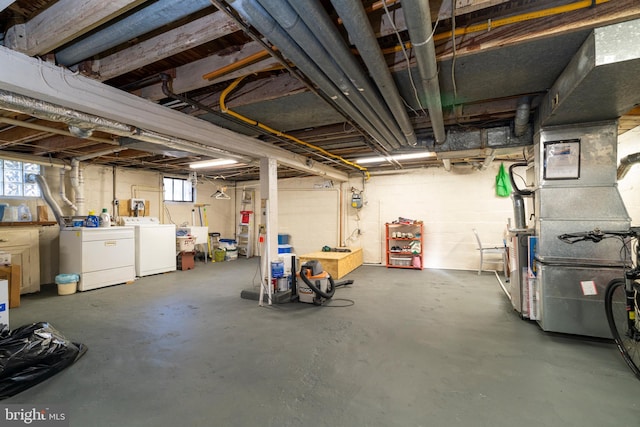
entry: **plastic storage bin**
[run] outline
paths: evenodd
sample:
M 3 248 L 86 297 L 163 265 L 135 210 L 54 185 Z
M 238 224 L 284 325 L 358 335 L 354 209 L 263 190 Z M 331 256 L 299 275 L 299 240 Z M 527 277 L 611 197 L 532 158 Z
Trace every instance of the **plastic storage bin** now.
M 219 247 L 226 249 L 226 250 L 235 249 L 237 244 L 236 240 L 230 239 L 219 239 Z
M 191 236 L 176 236 L 176 250 L 180 252 L 193 252 L 195 249 L 195 238 Z
M 285 245 L 289 244 L 289 237 L 291 237 L 287 234 L 278 234 L 278 245 Z
M 225 253 L 225 261 L 228 261 L 237 260 L 238 256 L 238 250 L 236 249 L 227 249 Z
M 390 257 L 391 265 L 395 266 L 410 267 L 412 262 L 412 258 L 406 257 Z
M 292 251 L 292 246 L 288 244 L 279 244 L 278 247 L 278 253 L 291 253 Z

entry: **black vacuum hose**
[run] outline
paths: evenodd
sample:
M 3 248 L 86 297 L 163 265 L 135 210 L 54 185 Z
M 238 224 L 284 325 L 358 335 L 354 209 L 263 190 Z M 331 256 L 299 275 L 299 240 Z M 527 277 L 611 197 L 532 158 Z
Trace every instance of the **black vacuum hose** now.
M 529 196 L 531 195 L 535 192 L 531 190 L 519 189 L 515 183 L 513 170 L 515 167 L 528 166 L 528 163 L 524 162 L 521 162 L 517 163 L 513 163 L 509 168 L 509 176 L 512 186 L 514 192 L 522 196 Z
M 331 287 L 326 293 L 322 291 L 306 277 L 306 270 L 310 270 L 310 268 L 303 265 L 300 272 L 300 276 L 303 281 L 315 294 L 327 299 L 330 299 L 334 295 L 336 286 L 334 281 L 332 277 L 328 274 L 328 279 L 330 283 Z

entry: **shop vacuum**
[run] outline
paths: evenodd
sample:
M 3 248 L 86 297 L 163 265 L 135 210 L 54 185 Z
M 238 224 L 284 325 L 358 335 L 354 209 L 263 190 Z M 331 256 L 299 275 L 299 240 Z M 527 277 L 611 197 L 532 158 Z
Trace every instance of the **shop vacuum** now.
M 324 270 L 321 264 L 318 260 L 310 260 L 301 266 L 300 272 L 292 277 L 291 300 L 295 302 L 295 299 L 303 303 L 308 303 L 320 306 L 327 300 L 332 298 L 337 287 L 353 284 L 354 280 L 347 280 L 339 282 L 335 282 L 331 276 Z

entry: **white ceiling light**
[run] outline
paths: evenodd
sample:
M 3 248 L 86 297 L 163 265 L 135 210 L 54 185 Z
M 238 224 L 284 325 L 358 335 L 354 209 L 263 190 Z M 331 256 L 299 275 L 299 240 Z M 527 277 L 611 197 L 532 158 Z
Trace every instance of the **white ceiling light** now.
M 228 165 L 239 163 L 235 160 L 231 159 L 213 159 L 215 160 L 201 161 L 192 163 L 188 166 L 193 169 L 206 168 L 210 168 Z
M 416 153 L 411 153 L 395 155 L 387 157 L 383 157 L 383 156 L 364 158 L 356 160 L 356 163 L 361 164 L 382 162 L 385 161 L 390 161 L 394 160 L 397 161 L 417 159 L 434 157 L 437 155 L 433 152 L 414 152 Z

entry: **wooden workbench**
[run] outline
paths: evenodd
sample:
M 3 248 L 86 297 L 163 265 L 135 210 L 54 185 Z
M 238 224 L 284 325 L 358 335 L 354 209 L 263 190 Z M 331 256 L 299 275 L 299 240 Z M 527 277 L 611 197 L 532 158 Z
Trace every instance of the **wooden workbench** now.
M 352 252 L 323 252 L 321 251 L 309 253 L 299 256 L 300 264 L 301 265 L 310 260 L 318 260 L 322 265 L 323 269 L 329 273 L 333 279 L 339 279 L 343 277 L 360 266 L 363 262 L 362 248 L 359 247 L 355 248 L 349 248 Z

